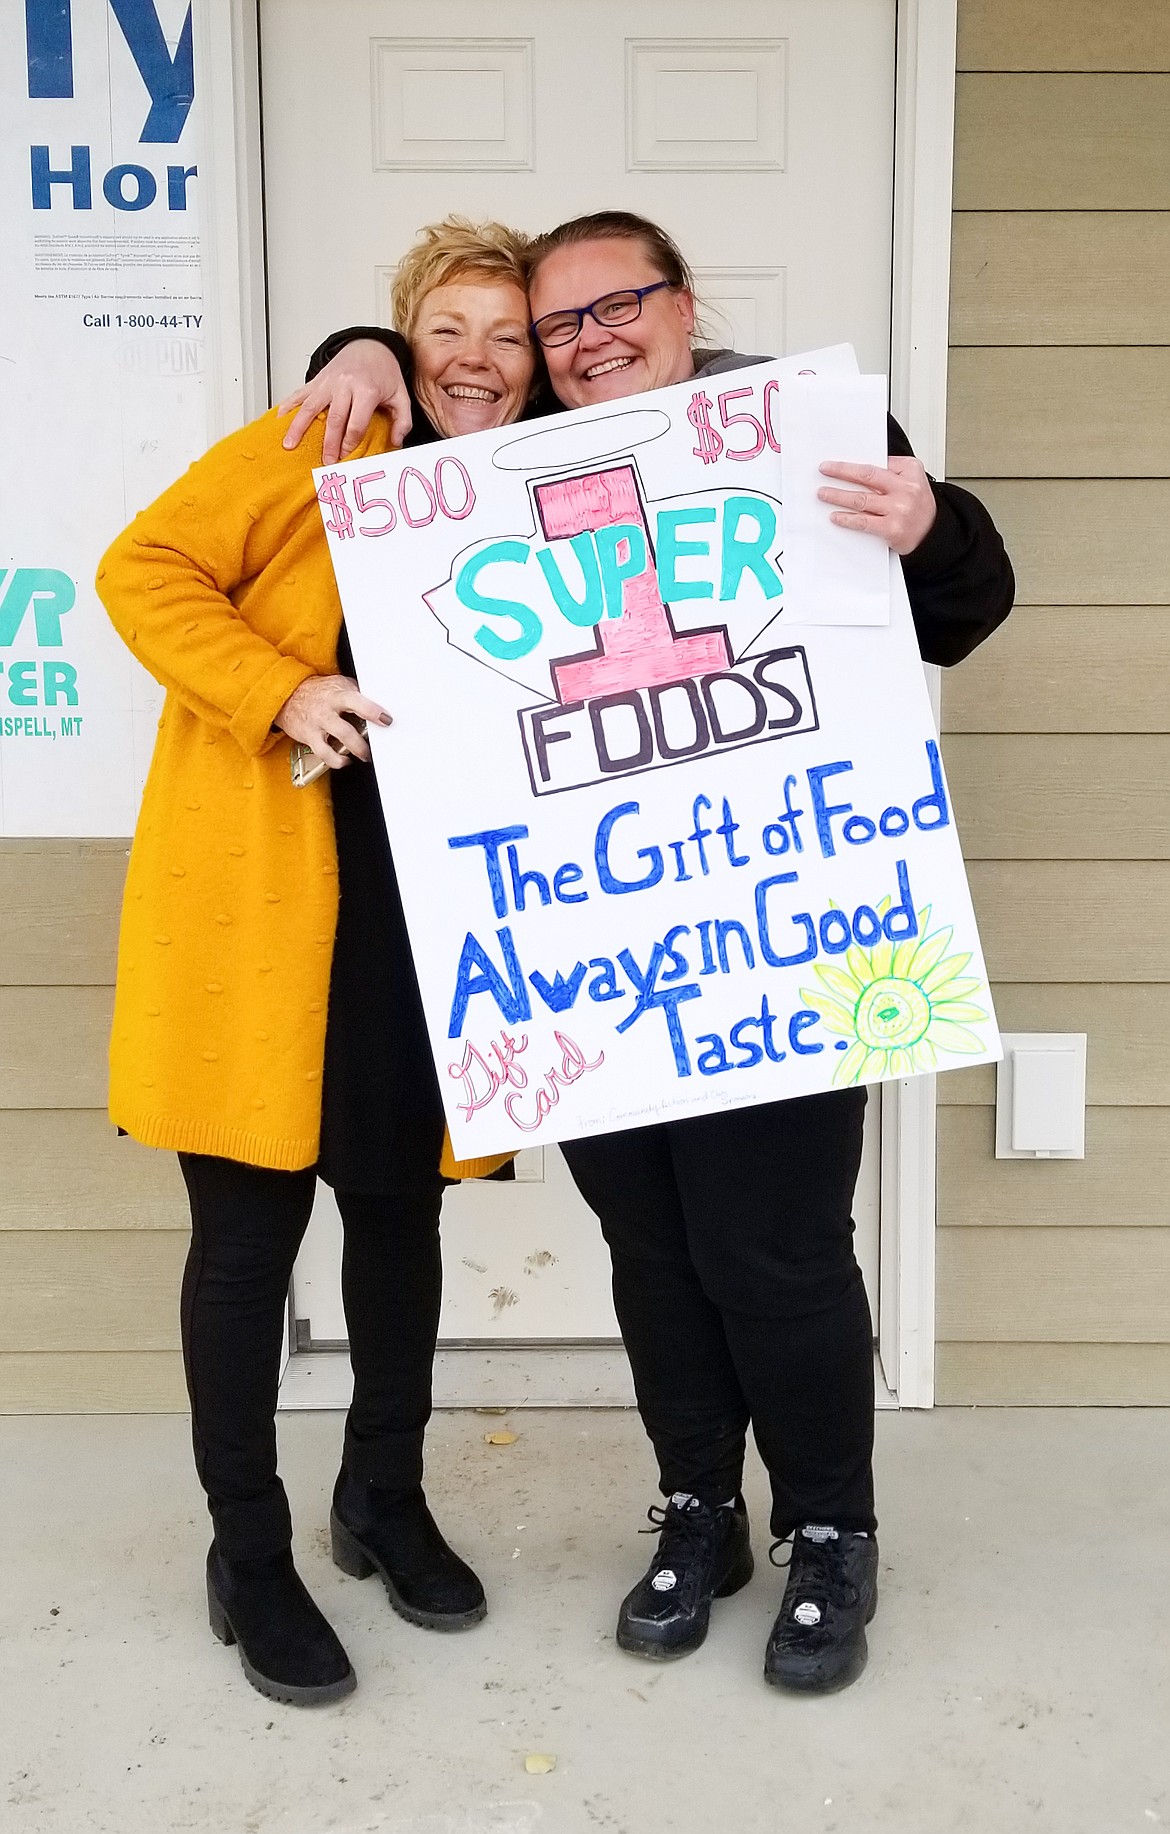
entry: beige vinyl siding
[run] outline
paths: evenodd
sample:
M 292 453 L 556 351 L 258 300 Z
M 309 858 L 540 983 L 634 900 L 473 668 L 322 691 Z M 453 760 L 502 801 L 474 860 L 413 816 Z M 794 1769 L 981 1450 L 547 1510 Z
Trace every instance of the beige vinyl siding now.
M 179 1345 L 178 1307 L 174 1304 L 185 1246 L 183 1235 L 169 1230 L 132 1231 L 39 1230 L 0 1232 L 0 1284 L 12 1313 L 4 1336 L 5 1353 L 135 1351 L 176 1351 Z
M 1093 606 L 1028 606 L 1026 616 L 1013 617 L 996 638 L 946 678 L 947 725 L 951 734 L 1027 733 L 1164 733 L 1170 680 L 1170 620 L 1161 606 L 1109 607 Z
M 938 1316 L 940 1340 L 973 1342 L 1170 1343 L 1170 1231 L 1164 1227 L 1134 1228 L 1115 1223 L 1104 1226 L 1038 1228 L 1021 1223 L 1009 1228 L 952 1227 L 940 1239 L 941 1298 Z
M 1086 1156 L 1083 1160 L 1012 1162 L 1010 1180 L 1001 1176 L 1002 1163 L 994 1159 L 994 1112 L 986 1106 L 948 1106 L 940 1111 L 939 1138 L 951 1171 L 948 1223 L 953 1227 L 1025 1229 L 1142 1227 L 1164 1232 L 1167 1190 L 1170 1186 L 1170 1133 L 1163 1108 L 1097 1105 L 1086 1116 Z M 1118 1191 L 1125 1191 L 1124 1210 L 1118 1208 Z
M 948 770 L 968 860 L 1035 860 L 1039 835 L 1048 860 L 1133 862 L 1137 855 L 1161 862 L 1170 858 L 1170 734 L 1071 733 L 1064 731 L 1035 734 L 1024 732 L 967 733 L 948 738 Z
M 1160 212 L 996 211 L 965 211 L 954 218 L 952 261 L 952 368 L 964 346 L 1155 346 L 1170 338 L 1170 217 Z
M 0 842 L 0 882 L 9 929 L 4 956 L 3 983 L 10 986 L 109 987 L 112 983 L 121 896 L 129 855 L 129 841 L 43 839 Z
M 186 1202 L 175 1159 L 119 1138 L 105 1116 L 106 1062 L 119 905 L 127 858 L 126 841 L 0 840 L 0 898 L 9 924 L 0 982 L 0 1259 L 0 1412 L 174 1411 L 186 1406 L 178 1339 L 178 1290 L 187 1239 Z
M 991 509 L 1008 543 L 1027 604 L 1165 607 L 1170 576 L 1170 479 L 1053 479 L 990 477 L 969 480 L 954 472 L 955 482 L 969 482 Z
M 1010 474 L 1013 478 L 1164 477 L 1170 469 L 1170 419 L 1165 411 L 1170 392 L 1170 348 L 1121 347 L 1093 348 L 955 348 L 950 359 L 950 426 L 947 467 L 972 478 Z
M 1163 210 L 1170 206 L 1170 142 L 1164 128 L 1170 106 L 1170 73 L 1002 72 L 959 72 L 956 96 L 957 157 L 955 168 L 954 205 L 957 210 Z M 1029 0 L 1035 9 L 1059 11 L 1057 0 Z
M 1167 1405 L 1170 1396 L 1170 468 L 1170 10 L 1159 0 L 960 1 L 948 469 L 985 499 L 1002 527 L 1018 573 L 1018 607 L 1006 629 L 943 684 L 946 755 L 1001 1024 L 1006 1031 L 1086 1031 L 1090 1040 L 1085 1161 L 1019 1162 L 994 1159 L 994 1071 L 982 1068 L 940 1079 L 937 1393 L 941 1403 Z
M 186 1412 L 187 1404 L 180 1356 L 175 1352 L 124 1352 L 107 1348 L 98 1353 L 52 1351 L 28 1354 L 10 1353 L 0 1358 L 4 1412 L 19 1414 L 92 1414 L 165 1412 Z
M 4 1169 L 3 1229 L 17 1230 L 52 1229 L 64 1231 L 187 1229 L 186 1196 L 173 1155 L 143 1148 L 115 1133 L 102 1109 L 55 1109 L 0 1110 L 0 1162 Z M 47 1189 L 54 1201 L 45 1204 Z
M 1165 0 L 958 0 L 958 67 L 960 71 L 1147 71 L 1170 71 L 1170 11 Z
M 996 1011 L 1002 1029 L 1007 1032 L 1085 1031 L 1090 1041 L 1087 1069 L 1087 1101 L 1089 1106 L 1170 1109 L 1170 985 L 1165 982 L 1102 983 L 1085 980 L 1077 982 L 1007 982 L 1001 977 L 996 980 Z M 947 1073 L 938 1083 L 941 1106 L 994 1105 L 995 1071 L 991 1066 Z M 1005 1182 L 1005 1204 L 1010 1204 L 1014 1173 L 1026 1169 L 1021 1162 L 995 1162 L 994 1176 Z M 951 1216 L 949 1191 L 943 1191 L 939 1219 L 945 1224 Z M 1126 1199 L 1124 1188 L 1117 1189 L 1116 1208 L 1124 1214 Z M 975 897 L 986 918 L 990 901 L 979 898 Z

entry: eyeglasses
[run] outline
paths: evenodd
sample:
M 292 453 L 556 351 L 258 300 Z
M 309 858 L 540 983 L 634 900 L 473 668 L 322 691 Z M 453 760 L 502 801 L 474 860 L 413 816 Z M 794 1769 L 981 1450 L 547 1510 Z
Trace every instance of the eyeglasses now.
M 641 315 L 644 298 L 660 289 L 673 287 L 675 283 L 663 280 L 646 287 L 622 290 L 609 293 L 580 308 L 568 308 L 547 313 L 529 327 L 542 346 L 555 347 L 569 343 L 580 335 L 586 315 L 590 316 L 601 328 L 610 328 L 634 321 Z

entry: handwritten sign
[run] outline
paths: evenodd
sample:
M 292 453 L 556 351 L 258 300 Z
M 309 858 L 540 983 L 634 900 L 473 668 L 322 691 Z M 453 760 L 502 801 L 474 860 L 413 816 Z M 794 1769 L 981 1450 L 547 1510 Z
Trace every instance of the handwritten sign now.
M 824 457 L 885 454 L 884 398 L 867 377 L 848 382 L 848 349 L 784 360 L 553 418 L 317 472 L 318 492 L 362 687 L 391 710 L 395 724 L 370 736 L 454 1149 L 465 1156 L 990 1060 L 1000 1054 L 991 1001 L 900 566 L 879 544 L 842 532 L 815 511 L 815 470 L 800 458 L 787 538 L 783 505 L 785 405 L 797 392 L 800 454 L 818 447 L 817 377 L 828 376 Z

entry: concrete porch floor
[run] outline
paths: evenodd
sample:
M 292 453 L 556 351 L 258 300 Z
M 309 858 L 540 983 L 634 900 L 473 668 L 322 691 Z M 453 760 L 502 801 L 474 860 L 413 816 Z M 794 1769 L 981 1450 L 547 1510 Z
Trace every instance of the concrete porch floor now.
M 331 1567 L 324 1525 L 341 1432 L 338 1415 L 282 1417 L 282 1461 L 296 1516 L 300 1570 L 349 1646 L 359 1690 L 339 1707 L 301 1712 L 268 1704 L 244 1682 L 236 1654 L 212 1641 L 200 1590 L 207 1531 L 182 1417 L 0 1420 L 4 1480 L 0 1530 L 0 1823 L 9 1834 L 580 1834 L 695 1834 L 715 1828 L 766 1834 L 1010 1834 L 1026 1829 L 1092 1834 L 1170 1827 L 1170 1412 L 940 1412 L 878 1416 L 883 1594 L 866 1673 L 851 1691 L 823 1700 L 790 1699 L 763 1686 L 759 1661 L 783 1581 L 767 1564 L 765 1491 L 755 1468 L 748 1488 L 760 1561 L 753 1584 L 716 1608 L 708 1644 L 688 1660 L 660 1668 L 620 1654 L 611 1639 L 615 1607 L 651 1550 L 636 1534 L 653 1495 L 641 1427 L 633 1413 L 516 1413 L 506 1422 L 468 1412 L 438 1416 L 432 1429 L 428 1488 L 441 1523 L 480 1570 L 490 1595 L 489 1621 L 464 1636 L 436 1636 L 395 1619 L 376 1580 L 359 1585 Z M 526 1753 L 555 1754 L 552 1774 L 526 1775 Z M 520 1435 L 511 1447 L 488 1447 L 483 1434 L 505 1424 Z

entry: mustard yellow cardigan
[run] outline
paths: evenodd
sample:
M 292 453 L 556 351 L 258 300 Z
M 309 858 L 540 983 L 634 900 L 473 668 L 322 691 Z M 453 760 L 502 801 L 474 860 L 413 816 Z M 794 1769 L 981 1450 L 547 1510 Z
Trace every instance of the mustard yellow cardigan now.
M 320 464 L 324 422 L 318 420 L 297 450 L 286 453 L 274 410 L 220 443 L 199 460 L 113 543 L 98 569 L 97 590 L 123 640 L 167 692 L 130 861 L 122 915 L 110 1068 L 110 1119 L 144 1144 L 290 1170 L 311 1166 L 318 1156 L 326 1016 L 338 901 L 337 858 L 328 781 L 293 788 L 287 736 L 272 732 L 272 720 L 297 686 L 311 675 L 335 673 L 341 611 L 311 473 Z M 504 1163 L 503 1157 L 456 1163 L 445 1140 L 442 1170 L 452 1177 L 482 1176 Z M 355 457 L 390 450 L 389 420 L 378 413 Z

